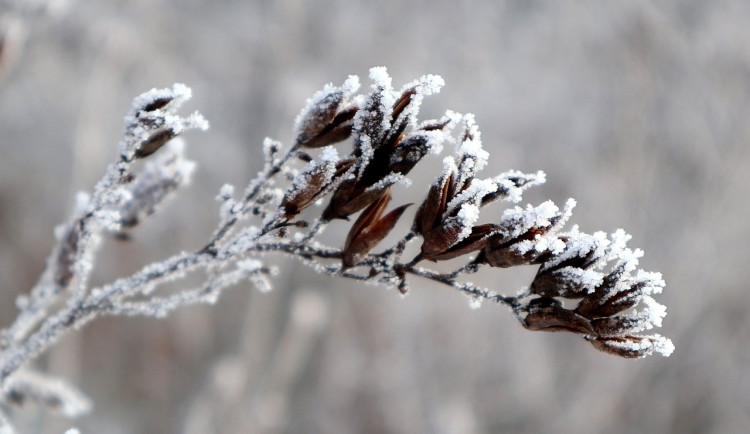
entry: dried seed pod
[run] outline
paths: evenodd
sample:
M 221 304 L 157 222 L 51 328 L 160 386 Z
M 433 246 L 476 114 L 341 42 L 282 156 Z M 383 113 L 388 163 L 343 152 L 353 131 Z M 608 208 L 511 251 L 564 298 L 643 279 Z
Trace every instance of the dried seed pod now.
M 611 316 L 635 306 L 639 303 L 645 294 L 659 293 L 664 284 L 659 274 L 643 273 L 639 279 L 628 278 L 622 274 L 622 270 L 616 269 L 604 278 L 603 282 L 594 293 L 584 298 L 576 309 L 581 314 L 590 318 Z
M 432 229 L 426 233 L 421 225 L 423 239 L 422 254 L 426 259 L 437 260 L 442 257 L 448 258 L 455 257 L 452 250 L 455 247 L 463 249 L 470 245 L 473 250 L 480 249 L 486 244 L 483 235 L 489 235 L 489 227 L 482 227 L 475 231 L 473 226 L 478 221 L 481 198 L 495 187 L 489 180 L 467 181 L 462 192 L 446 187 L 441 198 L 441 206 L 437 209 L 432 205 L 426 205 L 423 213 L 417 216 L 421 219 L 427 219 L 427 211 L 439 210 L 443 209 Z M 471 239 L 467 245 L 457 246 L 473 234 L 483 234 L 477 239 Z M 444 209 L 442 203 L 444 199 L 446 203 Z M 451 193 L 456 192 L 455 196 Z
M 195 128 L 203 130 L 208 129 L 208 123 L 198 112 L 186 117 L 174 115 L 182 103 L 191 98 L 192 92 L 186 85 L 176 84 L 170 89 L 153 89 L 140 95 L 134 99 L 130 112 L 126 118 L 125 136 L 120 143 L 121 160 L 128 162 L 149 156 L 164 146 L 167 142 L 188 130 Z
M 641 316 L 612 316 L 612 317 L 593 319 L 591 323 L 598 336 L 606 337 L 621 336 L 627 334 L 636 333 L 641 331 L 646 327 L 647 317 Z
M 481 250 L 485 247 L 490 236 L 497 228 L 495 225 L 489 224 L 474 226 L 470 235 L 461 241 L 455 244 L 441 253 L 432 254 L 429 258 L 436 261 L 444 260 L 448 260 L 469 254 L 476 251 Z
M 503 233 L 506 231 L 500 231 L 501 225 L 495 225 L 498 229 L 492 237 L 488 241 L 483 253 L 484 260 L 492 267 L 506 268 L 520 265 L 535 264 L 549 252 L 545 251 L 540 252 L 535 249 L 524 250 L 516 248 L 521 241 L 530 241 L 548 232 L 551 227 L 542 227 L 544 228 L 532 227 L 520 236 L 507 240 Z
M 395 123 L 401 113 L 403 113 L 407 106 L 411 103 L 414 96 L 417 92 L 416 86 L 409 88 L 402 92 L 401 96 L 397 99 L 393 105 L 393 108 L 391 118 L 391 124 Z
M 359 87 L 359 79 L 355 76 L 350 76 L 341 87 L 335 87 L 329 84 L 310 98 L 305 106 L 295 121 L 296 145 L 311 148 L 322 147 L 345 139 L 350 136 L 353 119 L 357 112 L 358 106 L 349 103 L 349 99 Z
M 134 227 L 154 213 L 173 196 L 176 191 L 190 182 L 195 163 L 185 158 L 184 151 L 184 143 L 178 138 L 166 145 L 166 149 L 145 164 L 138 176 L 131 174 L 123 182 L 129 193 L 126 199 L 119 204 L 119 224 L 113 234 L 121 239 L 126 239 L 128 235 L 125 231 Z
M 425 200 L 420 206 L 416 214 L 414 224 L 415 231 L 423 236 L 427 233 L 431 232 L 444 212 L 448 201 L 450 188 L 453 182 L 453 174 L 444 172 L 431 186 L 429 191 Z
M 674 349 L 674 346 L 671 341 L 657 334 L 648 336 L 628 336 L 606 337 L 590 339 L 591 344 L 600 351 L 626 358 L 631 358 L 635 359 L 645 357 L 657 352 L 667 356 L 671 355 Z
M 284 195 L 280 205 L 284 212 L 287 219 L 292 218 L 317 200 L 321 195 L 325 193 L 327 187 L 337 176 L 341 176 L 353 163 L 350 159 L 339 161 L 336 151 L 332 148 L 328 148 L 318 159 L 310 162 L 302 172 L 296 176 L 292 184 Z
M 177 135 L 174 130 L 168 129 L 154 131 L 148 139 L 144 140 L 141 144 L 135 151 L 135 158 L 143 158 L 152 154 L 158 150 Z
M 347 109 L 339 113 L 321 130 L 315 135 L 304 141 L 297 140 L 299 145 L 310 148 L 317 148 L 326 146 L 340 142 L 350 137 L 352 132 L 353 120 L 359 108 L 355 106 Z
M 369 75 L 374 82 L 373 90 L 357 112 L 352 123 L 357 127 L 351 131 L 355 138 L 355 148 L 351 156 L 358 160 L 354 171 L 354 179 L 343 183 L 334 193 L 328 206 L 323 214 L 323 219 L 327 220 L 339 218 L 346 219 L 350 215 L 363 209 L 379 199 L 390 186 L 404 179 L 403 175 L 409 172 L 432 147 L 436 146 L 443 138 L 437 130 L 438 125 L 446 126 L 448 122 L 428 124 L 431 130 L 417 130 L 409 134 L 403 132 L 412 123 L 422 96 L 437 91 L 440 80 L 432 76 L 425 76 L 417 84 L 407 87 L 393 103 L 393 92 L 390 79 L 385 68 L 372 68 Z
M 345 100 L 345 92 L 339 88 L 333 88 L 321 95 L 316 95 L 305 110 L 300 116 L 298 120 L 298 132 L 296 138 L 296 144 L 303 146 L 330 125 L 331 121 L 336 117 L 340 104 Z
M 564 267 L 560 269 L 543 271 L 540 269 L 531 285 L 531 293 L 552 297 L 556 296 L 574 299 L 585 297 L 588 293 L 587 288 L 593 288 L 601 279 L 601 273 L 574 267 Z
M 422 158 L 426 155 L 430 148 L 429 143 L 429 138 L 425 133 L 419 134 L 410 134 L 400 141 L 390 154 L 389 159 L 389 171 L 397 173 L 408 174 Z
M 545 304 L 541 306 L 530 306 L 530 312 L 524 320 L 525 327 L 531 330 L 554 331 L 565 331 L 587 335 L 595 335 L 595 332 L 588 320 L 572 311 L 565 309 L 557 303 L 550 303 L 548 298 L 543 298 Z
M 381 198 L 391 186 L 399 180 L 394 178 L 380 183 L 367 189 L 355 189 L 357 181 L 345 182 L 341 186 L 334 194 L 329 205 L 324 212 L 322 218 L 328 220 L 338 218 L 343 219 L 347 219 L 349 215 L 356 213 Z
M 344 247 L 342 261 L 344 267 L 350 267 L 360 262 L 367 254 L 371 250 L 390 233 L 407 207 L 411 204 L 401 206 L 393 210 L 381 218 L 382 215 L 391 199 L 390 191 L 388 191 L 365 210 L 356 221 L 350 230 Z

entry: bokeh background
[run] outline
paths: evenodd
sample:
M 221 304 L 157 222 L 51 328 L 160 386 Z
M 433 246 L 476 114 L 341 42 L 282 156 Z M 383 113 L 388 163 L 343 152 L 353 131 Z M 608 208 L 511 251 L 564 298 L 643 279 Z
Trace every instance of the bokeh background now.
M 663 273 L 668 285 L 659 300 L 669 307 L 662 333 L 673 338 L 677 347 L 672 357 L 630 361 L 600 353 L 575 336 L 525 332 L 504 308 L 487 304 L 473 311 L 464 296 L 447 288 L 416 282 L 406 299 L 383 289 L 319 276 L 289 260 L 270 256 L 264 259 L 283 268 L 271 293 L 261 294 L 248 284 L 229 290 L 216 305 L 186 308 L 166 319 L 101 319 L 63 341 L 37 364 L 80 385 L 96 404 L 92 413 L 72 423 L 28 405 L 13 415 L 28 432 L 59 432 L 75 424 L 85 433 L 238 433 L 261 432 L 324 433 L 538 433 L 745 432 L 750 424 L 750 283 L 748 206 L 750 171 L 750 2 L 736 0 L 597 1 L 254 1 L 142 0 L 0 1 L 0 25 L 4 31 L 0 83 L 0 325 L 6 326 L 15 315 L 14 299 L 33 285 L 53 244 L 52 228 L 67 217 L 76 191 L 90 188 L 113 158 L 131 99 L 144 90 L 183 81 L 195 91 L 187 110 L 199 109 L 211 122 L 210 131 L 186 135 L 190 157 L 200 164 L 192 186 L 141 227 L 130 242 L 109 242 L 102 251 L 94 281 L 104 282 L 178 251 L 200 247 L 216 223 L 218 205 L 213 199 L 224 182 L 243 187 L 259 166 L 260 144 L 266 135 L 289 143 L 293 120 L 307 97 L 327 82 L 342 83 L 348 74 L 359 74 L 366 87 L 369 66 L 387 65 L 397 87 L 425 73 L 442 74 L 448 85 L 424 103 L 424 116 L 437 117 L 446 109 L 475 113 L 492 160 L 485 177 L 510 169 L 547 172 L 549 182 L 525 195 L 526 202 L 579 200 L 573 220 L 588 232 L 625 228 L 646 254 L 641 267 Z M 530 282 L 534 269 L 512 269 L 478 275 L 474 280 L 510 294 Z M 399 193 L 404 200 L 419 201 L 441 160 L 435 156 L 413 175 L 415 184 Z M 502 207 L 484 212 L 486 221 Z

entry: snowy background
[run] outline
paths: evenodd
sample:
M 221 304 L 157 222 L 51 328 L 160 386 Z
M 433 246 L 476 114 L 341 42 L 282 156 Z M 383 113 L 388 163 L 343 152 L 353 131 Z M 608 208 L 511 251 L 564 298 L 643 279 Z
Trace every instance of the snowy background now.
M 263 136 L 290 142 L 293 121 L 306 99 L 327 82 L 341 83 L 351 73 L 366 79 L 369 66 L 387 65 L 397 87 L 428 72 L 442 75 L 447 84 L 440 94 L 425 100 L 422 118 L 439 116 L 445 109 L 475 113 L 491 158 L 485 177 L 511 169 L 546 172 L 548 183 L 525 194 L 526 202 L 579 200 L 572 221 L 588 232 L 624 228 L 634 236 L 630 244 L 644 249 L 643 269 L 663 272 L 668 287 L 658 300 L 669 307 L 662 333 L 674 339 L 677 349 L 670 359 L 623 360 L 597 351 L 576 336 L 525 332 L 504 308 L 488 305 L 471 311 L 465 297 L 444 287 L 416 284 L 407 298 L 376 288 L 320 276 L 274 256 L 265 259 L 285 267 L 272 293 L 260 294 L 248 284 L 227 292 L 215 307 L 190 307 L 166 319 L 101 319 L 62 341 L 40 364 L 78 384 L 96 402 L 93 413 L 74 423 L 85 432 L 129 433 L 360 432 L 525 433 L 744 432 L 750 424 L 750 288 L 748 203 L 750 174 L 750 3 L 743 0 L 695 1 L 477 1 L 347 2 L 147 0 L 111 1 L 55 1 L 49 13 L 10 14 L 12 1 L 0 1 L 0 19 L 11 34 L 0 69 L 0 320 L 5 327 L 15 315 L 14 297 L 34 285 L 53 242 L 52 227 L 66 218 L 77 190 L 90 188 L 114 156 L 131 98 L 148 89 L 183 81 L 194 89 L 188 110 L 198 109 L 212 122 L 209 132 L 186 134 L 190 156 L 199 164 L 192 186 L 136 232 L 131 243 L 111 242 L 104 248 L 95 280 L 102 283 L 183 249 L 199 248 L 215 226 L 218 205 L 213 199 L 225 181 L 243 187 L 257 168 Z M 479 275 L 475 280 L 510 294 L 530 282 L 534 269 L 509 269 Z M 419 201 L 440 164 L 437 157 L 413 171 L 414 185 L 398 193 L 403 201 Z M 38 432 L 60 432 L 71 423 L 29 407 L 15 415 Z

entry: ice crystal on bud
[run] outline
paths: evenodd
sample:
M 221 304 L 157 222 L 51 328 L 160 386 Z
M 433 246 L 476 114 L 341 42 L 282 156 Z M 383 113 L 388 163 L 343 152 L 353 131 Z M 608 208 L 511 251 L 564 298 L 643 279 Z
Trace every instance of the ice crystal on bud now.
M 192 129 L 207 130 L 208 123 L 199 112 L 195 112 L 185 118 L 176 114 L 177 109 L 186 101 L 192 97 L 192 92 L 187 86 L 180 84 L 175 84 L 172 88 L 154 89 L 144 93 L 134 99 L 130 112 L 125 118 L 125 135 L 119 146 L 122 160 L 128 162 L 138 158 L 146 157 L 157 151 L 165 144 L 185 131 Z

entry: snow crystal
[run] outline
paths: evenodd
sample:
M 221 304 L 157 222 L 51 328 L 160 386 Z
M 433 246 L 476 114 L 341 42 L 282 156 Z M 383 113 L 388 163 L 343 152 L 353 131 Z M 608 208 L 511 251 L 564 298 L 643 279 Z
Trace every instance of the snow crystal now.
M 446 139 L 446 135 L 443 131 L 436 130 L 432 131 L 427 131 L 419 133 L 426 138 L 427 142 L 428 152 L 434 155 L 437 155 L 441 153 L 443 149 L 443 143 Z
M 597 257 L 602 258 L 610 243 L 606 233 L 600 231 L 593 234 L 593 235 L 580 232 L 576 224 L 567 235 L 566 249 L 558 255 L 545 263 L 543 267 L 546 269 L 552 268 L 563 262 L 576 257 L 583 257 L 587 255 L 591 252 Z
M 481 297 L 475 296 L 470 296 L 469 299 L 469 307 L 474 310 L 478 309 L 482 306 L 483 300 Z
M 588 269 L 583 269 L 575 267 L 564 267 L 557 272 L 562 274 L 572 282 L 575 282 L 585 287 L 588 293 L 593 292 L 597 286 L 601 284 L 604 276 L 603 273 Z
M 481 199 L 485 196 L 494 192 L 497 190 L 497 184 L 491 179 L 477 180 L 475 179 L 470 186 L 470 187 L 454 197 L 447 206 L 447 212 L 449 213 L 459 205 L 469 203 L 476 205 L 481 205 Z
M 542 228 L 552 227 L 542 235 L 536 235 L 533 240 L 522 240 L 512 247 L 522 255 L 533 249 L 538 252 L 550 251 L 556 255 L 560 254 L 566 248 L 566 244 L 557 237 L 557 229 L 563 226 L 572 213 L 572 209 L 575 205 L 575 200 L 569 199 L 561 213 L 556 205 L 551 201 L 546 201 L 535 208 L 529 204 L 525 210 L 519 207 L 506 210 L 499 224 L 504 228 L 503 233 L 508 238 L 518 237 L 533 227 Z M 560 217 L 553 227 L 551 220 L 555 217 Z
M 650 296 L 645 296 L 640 300 L 644 303 L 645 307 L 644 313 L 647 315 L 647 329 L 650 329 L 654 326 L 661 327 L 663 318 L 667 315 L 666 306 L 659 303 Z
M 525 174 L 519 171 L 511 170 L 501 174 L 493 179 L 499 186 L 500 190 L 504 192 L 504 199 L 513 203 L 517 203 L 521 201 L 523 192 L 527 189 L 533 186 L 540 185 L 546 182 L 546 175 L 542 170 L 534 174 Z
M 668 358 L 674 351 L 675 347 L 671 340 L 660 335 L 657 334 L 649 337 L 653 340 L 654 350 L 659 353 Z
M 357 146 L 360 153 L 360 159 L 359 166 L 363 171 L 367 163 L 371 160 L 374 154 L 374 150 L 372 146 L 372 142 L 370 137 L 365 135 L 361 135 L 358 141 Z
M 339 161 L 338 151 L 332 146 L 326 146 L 323 150 L 317 159 L 318 161 L 323 162 L 331 162 L 335 164 Z
M 439 93 L 440 89 L 445 85 L 444 79 L 438 75 L 429 74 L 422 76 L 419 80 L 422 93 L 427 96 Z
M 661 354 L 666 357 L 669 357 L 673 352 L 675 348 L 671 340 L 658 334 L 648 336 L 638 336 L 641 340 L 633 340 L 627 339 L 622 341 L 614 340 L 607 341 L 608 346 L 636 352 L 646 352 L 645 355 L 649 354 L 653 351 Z
M 229 199 L 233 196 L 235 188 L 232 184 L 225 183 L 220 189 L 219 193 L 216 198 L 218 200 L 227 200 Z
M 87 192 L 83 191 L 78 191 L 75 196 L 75 201 L 74 210 L 81 212 L 86 209 L 90 201 L 90 196 Z
M 637 273 L 635 278 L 636 282 L 644 282 L 649 284 L 650 293 L 657 294 L 662 292 L 663 288 L 666 284 L 662 277 L 662 274 L 658 272 L 648 272 L 641 269 Z
M 246 273 L 255 273 L 259 271 L 263 267 L 263 263 L 261 261 L 253 259 L 245 259 L 237 262 L 237 268 L 242 271 Z
M 546 227 L 550 225 L 550 219 L 556 215 L 559 209 L 550 199 L 536 207 L 534 207 L 530 204 L 524 209 L 518 206 L 505 210 L 500 222 L 501 226 L 513 229 L 511 233 L 505 233 L 508 235 L 517 236 L 533 227 Z
M 373 67 L 369 70 L 369 77 L 373 82 L 373 90 L 377 90 L 378 86 L 382 88 L 387 89 L 391 88 L 392 84 L 392 80 L 387 71 L 387 67 L 383 66 Z
M 409 187 L 412 182 L 409 178 L 399 173 L 391 173 L 386 176 L 367 188 L 365 191 L 368 192 L 372 191 L 383 190 L 388 187 L 392 185 L 399 184 Z
M 263 293 L 267 293 L 272 290 L 272 286 L 269 280 L 266 276 L 259 274 L 254 274 L 248 277 L 251 282 L 259 292 Z
M 611 234 L 612 248 L 614 250 L 621 250 L 625 249 L 627 242 L 633 237 L 628 234 L 622 229 L 618 229 L 613 233 Z
M 265 137 L 263 140 L 262 145 L 264 155 L 271 156 L 277 152 L 281 147 L 281 143 L 269 137 Z
M 459 241 L 464 239 L 470 235 L 473 227 L 479 218 L 480 210 L 478 206 L 470 203 L 463 203 L 457 214 L 457 218 L 461 228 L 461 231 L 458 237 Z
M 349 75 L 343 84 L 341 88 L 347 95 L 352 95 L 359 90 L 360 84 L 359 77 L 356 75 Z
M 440 176 L 448 176 L 452 173 L 456 173 L 458 169 L 456 165 L 456 160 L 451 156 L 447 156 L 442 160 L 443 166 L 443 171 Z

